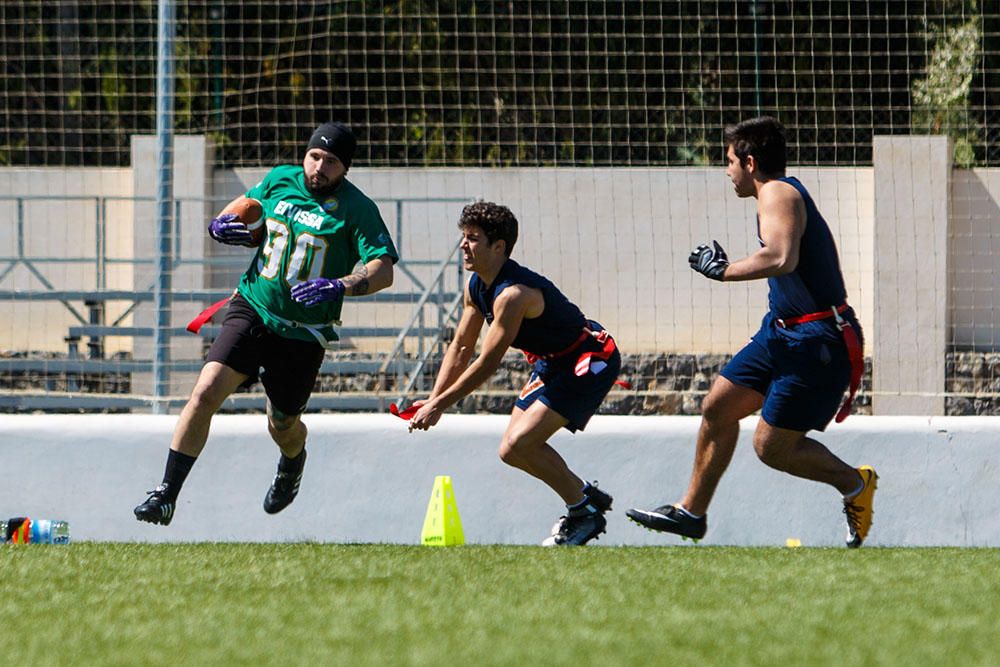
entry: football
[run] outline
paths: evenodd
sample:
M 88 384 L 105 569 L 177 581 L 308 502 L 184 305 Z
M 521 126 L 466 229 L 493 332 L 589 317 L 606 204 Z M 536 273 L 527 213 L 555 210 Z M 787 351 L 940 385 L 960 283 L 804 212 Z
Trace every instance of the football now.
M 244 197 L 236 202 L 228 206 L 224 212 L 237 214 L 239 220 L 245 224 L 250 232 L 252 240 L 255 245 L 260 243 L 264 235 L 266 228 L 265 221 L 263 218 L 263 209 L 261 203 L 254 199 Z

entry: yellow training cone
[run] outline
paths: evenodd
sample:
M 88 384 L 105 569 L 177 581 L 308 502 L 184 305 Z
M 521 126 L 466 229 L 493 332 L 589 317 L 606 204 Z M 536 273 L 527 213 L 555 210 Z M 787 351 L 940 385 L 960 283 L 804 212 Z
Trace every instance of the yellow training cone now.
M 422 533 L 422 544 L 430 546 L 448 546 L 464 544 L 464 535 L 453 490 L 450 476 L 436 476 L 432 493 L 425 517 Z

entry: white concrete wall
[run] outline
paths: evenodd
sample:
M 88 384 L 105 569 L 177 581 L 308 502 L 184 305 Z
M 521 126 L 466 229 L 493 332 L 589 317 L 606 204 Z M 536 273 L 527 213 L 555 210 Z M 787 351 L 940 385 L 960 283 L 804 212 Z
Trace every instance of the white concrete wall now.
M 996 349 L 1000 346 L 1000 224 L 1000 170 L 996 169 L 953 170 L 951 181 L 951 201 L 949 265 L 949 320 L 951 324 L 950 338 L 956 346 L 985 347 Z
M 753 203 L 735 199 L 720 169 L 579 169 L 545 170 L 369 169 L 355 167 L 350 177 L 374 197 L 482 197 L 507 202 L 523 220 L 523 237 L 516 253 L 526 263 L 548 273 L 589 312 L 606 320 L 631 349 L 731 351 L 757 323 L 766 296 L 762 285 L 718 285 L 695 279 L 684 262 L 691 245 L 717 237 L 733 255 L 753 250 Z M 994 223 L 1000 214 L 1000 169 L 955 170 L 952 174 L 948 279 L 950 338 L 956 345 L 995 346 L 1000 335 L 1000 272 L 997 267 L 1000 245 Z M 875 198 L 872 168 L 791 168 L 810 189 L 837 236 L 850 299 L 866 324 L 874 322 L 873 235 Z M 108 204 L 108 249 L 112 259 L 131 258 L 133 251 L 133 222 L 149 223 L 146 212 L 137 217 L 131 198 L 135 194 L 132 169 L 0 168 L 0 194 L 6 197 L 123 197 Z M 93 252 L 96 216 L 92 200 L 25 202 L 26 255 L 63 257 Z M 64 350 L 63 335 L 73 319 L 60 303 L 4 304 L 8 315 L 0 329 L 0 349 L 23 349 L 29 340 L 34 348 Z M 454 227 L 460 204 L 409 206 L 402 247 L 407 256 L 436 257 L 458 236 Z M 244 169 L 214 173 L 209 188 L 184 188 L 223 202 L 257 181 L 267 170 Z M 87 264 L 37 264 L 56 288 L 95 287 L 95 273 Z M 0 257 L 15 257 L 17 206 L 7 199 L 0 208 Z M 1 289 L 45 289 L 24 265 L 17 265 L 0 282 Z M 107 287 L 132 287 L 131 266 L 109 265 Z M 383 215 L 395 232 L 395 208 L 384 202 Z M 723 324 L 709 329 L 702 305 L 711 308 L 711 320 Z
M 632 352 L 733 352 L 755 331 L 766 308 L 766 283 L 724 284 L 705 280 L 690 270 L 686 260 L 693 247 L 716 238 L 734 259 L 756 251 L 755 200 L 738 200 L 722 168 L 467 169 L 355 169 L 350 170 L 349 178 L 372 197 L 468 198 L 492 200 L 509 206 L 521 222 L 520 237 L 514 252 L 514 259 L 549 276 L 585 313 L 612 329 L 622 349 Z M 872 168 L 796 168 L 789 170 L 809 188 L 838 241 L 849 297 L 864 323 L 872 320 L 872 264 L 873 196 Z M 438 257 L 455 242 L 461 204 L 445 203 L 408 207 L 400 250 L 404 257 Z M 244 169 L 216 181 L 235 194 L 259 181 L 268 170 Z M 383 216 L 395 234 L 395 208 L 386 201 Z M 361 315 L 345 309 L 344 322 L 381 316 L 377 313 Z
M 753 202 L 735 199 L 721 169 L 570 169 L 548 170 L 369 169 L 355 167 L 350 177 L 373 197 L 445 197 L 492 198 L 509 204 L 521 218 L 524 232 L 516 254 L 525 263 L 551 275 L 584 308 L 616 329 L 622 345 L 634 350 L 730 352 L 758 322 L 766 294 L 763 284 L 723 286 L 697 279 L 685 265 L 691 246 L 715 237 L 734 255 L 753 251 Z M 995 221 L 1000 212 L 1000 168 L 953 171 L 949 275 L 950 335 L 957 345 L 996 346 L 1000 320 Z M 866 324 L 874 322 L 874 188 L 872 168 L 795 168 L 789 170 L 809 187 L 837 236 L 850 298 Z M 0 194 L 7 196 L 109 196 L 131 198 L 134 192 L 132 169 L 4 168 L 0 170 Z M 90 203 L 49 201 L 26 203 L 27 254 L 64 256 L 91 252 L 96 214 Z M 33 348 L 64 350 L 63 336 L 73 320 L 61 304 L 39 302 L 4 305 L 10 315 L 0 327 L 0 348 L 23 349 L 30 339 Z M 436 257 L 458 236 L 454 226 L 460 204 L 409 205 L 401 249 L 407 256 Z M 137 218 L 132 201 L 114 201 L 108 207 L 108 244 L 112 258 L 129 258 L 133 250 L 133 221 L 149 221 L 145 213 Z M 208 188 L 184 188 L 224 201 L 256 182 L 267 170 L 244 169 L 214 173 Z M 42 267 L 56 288 L 94 287 L 93 271 L 66 264 Z M 0 209 L 0 256 L 16 255 L 16 204 L 8 200 Z M 43 289 L 42 284 L 19 264 L 0 283 L 2 289 Z M 126 265 L 108 267 L 108 287 L 131 287 L 133 270 Z M 382 214 L 395 232 L 395 207 L 384 201 Z M 346 312 L 346 321 L 357 321 L 361 314 Z
M 289 541 L 417 543 L 435 475 L 450 474 L 468 543 L 535 544 L 545 536 L 563 509 L 558 497 L 538 481 L 498 461 L 496 450 L 506 417 L 447 415 L 432 432 L 408 434 L 404 422 L 387 415 L 310 415 L 305 419 L 310 428 L 308 463 L 299 498 L 280 515 L 268 516 L 260 507 L 279 453 L 267 436 L 264 416 L 219 416 L 214 421 L 211 439 L 185 485 L 172 526 L 162 527 L 136 522 L 131 511 L 160 480 L 175 416 L 0 416 L 0 515 L 67 519 L 75 540 L 126 541 Z M 999 418 L 896 418 L 855 416 L 817 437 L 851 465 L 872 464 L 881 476 L 869 546 L 1000 546 L 1000 497 L 995 480 L 1000 461 Z M 691 466 L 697 417 L 595 417 L 585 433 L 556 435 L 551 442 L 581 476 L 596 480 L 616 498 L 607 533 L 597 545 L 680 545 L 678 538 L 646 532 L 625 519 L 625 509 L 677 501 L 683 493 Z M 845 528 L 839 496 L 833 489 L 773 471 L 755 459 L 749 439 L 755 418 L 745 420 L 738 450 L 709 512 L 709 532 L 702 544 L 783 545 L 788 537 L 799 538 L 805 546 L 841 546 Z
M 0 281 L 1 290 L 46 290 L 48 285 L 57 290 L 94 289 L 98 287 L 98 272 L 95 264 L 98 220 L 97 197 L 122 197 L 106 203 L 106 247 L 109 258 L 126 259 L 132 258 L 132 170 L 121 168 L 5 168 L 0 171 L 0 258 L 18 258 L 18 205 L 15 197 L 23 198 L 23 253 L 40 277 L 24 262 L 17 262 Z M 0 321 L 0 349 L 66 350 L 65 338 L 68 327 L 79 323 L 65 306 L 57 301 L 2 303 L 4 317 Z M 108 264 L 104 286 L 113 289 L 132 289 L 132 266 L 120 264 Z M 82 258 L 88 261 L 56 263 L 33 261 L 43 257 Z M 10 260 L 0 262 L 0 275 L 10 268 Z M 79 302 L 75 306 L 85 319 L 88 313 Z M 109 353 L 118 349 L 112 344 L 108 346 Z
M 395 199 L 492 199 L 510 205 L 523 224 L 514 258 L 550 276 L 584 311 L 610 328 L 626 352 L 733 352 L 754 331 L 767 304 L 765 283 L 720 284 L 702 279 L 687 267 L 686 256 L 696 244 L 717 238 L 735 258 L 755 250 L 754 200 L 737 200 L 721 168 L 616 169 L 356 169 L 351 169 L 350 178 L 377 200 L 405 258 L 438 259 L 455 243 L 461 202 L 407 202 L 399 225 Z M 886 147 L 928 143 L 929 138 L 895 137 L 875 141 L 877 168 L 790 168 L 808 186 L 836 236 L 850 301 L 859 312 L 876 366 L 877 413 L 935 414 L 941 411 L 945 352 L 949 345 L 996 349 L 1000 330 L 999 247 L 994 221 L 1000 213 L 1000 169 L 956 170 L 927 182 L 927 164 L 914 152 L 900 163 Z M 259 180 L 267 169 L 211 171 L 211 148 L 202 137 L 177 137 L 175 195 L 188 199 L 182 212 L 184 254 L 189 257 L 220 254 L 237 260 L 230 270 L 199 277 L 188 270 L 174 279 L 176 287 L 233 285 L 249 257 L 245 249 L 226 249 L 205 240 L 204 221 L 227 201 Z M 146 170 L 0 169 L 0 194 L 133 196 L 152 193 L 152 138 L 137 138 L 134 162 Z M 65 256 L 89 249 L 94 240 L 88 236 L 90 208 L 50 202 L 26 204 L 27 254 Z M 50 302 L 4 304 L 11 314 L 0 327 L 0 349 L 65 350 L 64 337 L 73 320 L 62 305 Z M 110 204 L 108 240 L 113 258 L 149 247 L 150 205 Z M 350 303 L 343 316 L 346 325 L 399 326 L 410 317 L 410 304 L 374 307 Z M 0 257 L 16 254 L 16 206 L 11 202 L 0 210 Z M 43 288 L 23 264 L 9 265 L 0 265 L 0 289 Z M 87 270 L 68 273 L 70 264 L 45 268 L 55 287 L 93 287 Z M 109 268 L 109 287 L 146 287 L 148 275 L 133 278 L 130 266 Z M 177 376 L 172 393 L 183 395 L 190 389 L 191 377 Z M 413 283 L 399 270 L 393 290 L 414 291 Z M 183 325 L 198 306 L 179 307 L 173 323 Z M 200 356 L 199 341 L 179 340 L 194 359 Z M 888 263 L 876 282 L 876 258 Z M 425 281 L 431 268 L 415 269 Z

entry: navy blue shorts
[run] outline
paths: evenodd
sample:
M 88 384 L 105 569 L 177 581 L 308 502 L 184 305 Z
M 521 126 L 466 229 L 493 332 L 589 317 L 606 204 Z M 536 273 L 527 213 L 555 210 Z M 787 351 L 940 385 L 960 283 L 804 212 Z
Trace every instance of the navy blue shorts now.
M 811 430 L 823 431 L 837 412 L 849 384 L 851 368 L 846 346 L 841 342 L 822 336 L 805 336 L 798 332 L 779 329 L 766 322 L 749 343 L 735 355 L 721 371 L 721 375 L 737 385 L 756 391 L 765 396 L 761 416 L 770 426 L 803 432 Z
M 590 371 L 582 376 L 576 376 L 574 370 L 579 354 L 571 354 L 566 360 L 537 362 L 529 380 L 521 391 L 515 406 L 524 410 L 537 400 L 568 420 L 566 427 L 571 432 L 584 429 L 589 420 L 597 410 L 619 375 L 621 367 L 621 357 L 617 348 L 607 360 L 591 359 Z M 589 342 L 580 352 L 595 349 Z

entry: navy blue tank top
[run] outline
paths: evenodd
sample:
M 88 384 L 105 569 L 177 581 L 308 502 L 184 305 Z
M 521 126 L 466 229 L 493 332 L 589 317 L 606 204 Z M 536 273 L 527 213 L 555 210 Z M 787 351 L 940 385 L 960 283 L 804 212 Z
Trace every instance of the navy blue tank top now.
M 485 318 L 488 324 L 492 324 L 494 318 L 493 307 L 496 298 L 505 287 L 517 284 L 540 290 L 543 295 L 545 307 L 541 315 L 531 319 L 524 319 L 511 347 L 538 355 L 552 354 L 566 349 L 578 340 L 587 321 L 579 308 L 568 300 L 550 280 L 508 259 L 491 285 L 486 285 L 479 275 L 474 273 L 469 283 L 470 298 Z
M 800 242 L 799 257 L 796 269 L 787 274 L 768 278 L 769 292 L 769 310 L 774 317 L 785 318 L 826 310 L 844 303 L 846 299 L 846 291 L 840 267 L 836 246 L 829 228 L 806 189 L 799 180 L 793 177 L 783 177 L 778 180 L 788 183 L 797 189 L 804 201 L 807 216 L 805 230 Z M 758 217 L 758 240 L 763 247 L 763 241 L 760 237 Z

